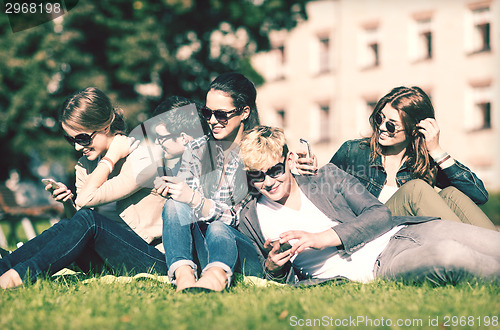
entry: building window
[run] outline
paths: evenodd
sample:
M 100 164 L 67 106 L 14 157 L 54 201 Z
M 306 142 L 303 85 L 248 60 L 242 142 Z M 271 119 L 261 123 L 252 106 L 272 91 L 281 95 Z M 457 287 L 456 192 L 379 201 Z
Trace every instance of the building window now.
M 371 96 L 362 98 L 358 108 L 356 120 L 356 124 L 357 132 L 362 136 L 370 136 L 372 132 L 372 129 L 369 122 L 369 118 L 373 111 L 377 103 L 377 99 L 376 96 Z
M 410 39 L 410 55 L 413 60 L 424 60 L 432 58 L 432 31 L 431 26 L 432 22 L 430 18 L 424 18 L 422 19 L 416 19 L 414 22 L 412 35 Z
M 286 61 L 285 52 L 285 45 L 280 45 L 273 48 L 270 52 L 270 56 L 271 62 L 269 66 L 269 74 L 271 80 L 281 80 L 285 78 L 285 65 Z
M 475 34 L 474 38 L 476 42 L 476 52 L 490 51 L 490 12 L 489 7 L 478 9 L 473 11 L 474 21 L 474 28 Z
M 284 109 L 279 109 L 281 110 L 277 110 L 276 113 L 277 123 L 278 127 L 285 128 L 286 128 L 286 113 Z
M 331 134 L 330 121 L 330 109 L 329 105 L 320 105 L 319 110 L 320 108 L 319 117 L 319 142 L 328 142 L 330 139 Z
M 466 109 L 465 122 L 465 126 L 466 130 L 471 131 L 477 131 L 484 130 L 492 128 L 492 106 L 491 101 L 492 97 L 491 86 L 489 85 L 484 85 L 482 86 L 472 86 L 470 96 L 470 101 Z
M 330 40 L 328 37 L 324 37 L 319 39 L 319 73 L 328 73 L 330 70 Z
M 469 14 L 468 15 L 468 24 L 469 28 L 466 35 L 467 45 L 468 51 L 471 53 L 476 53 L 487 52 L 491 50 L 491 13 L 489 5 L 471 5 Z
M 487 129 L 491 128 L 491 103 L 489 102 L 480 102 L 475 105 L 476 107 L 476 112 L 478 115 L 480 124 L 479 129 Z
M 363 29 L 361 40 L 361 52 L 360 56 L 361 60 L 361 64 L 363 68 L 369 68 L 376 67 L 380 65 L 380 45 L 379 38 L 378 27 L 371 27 Z

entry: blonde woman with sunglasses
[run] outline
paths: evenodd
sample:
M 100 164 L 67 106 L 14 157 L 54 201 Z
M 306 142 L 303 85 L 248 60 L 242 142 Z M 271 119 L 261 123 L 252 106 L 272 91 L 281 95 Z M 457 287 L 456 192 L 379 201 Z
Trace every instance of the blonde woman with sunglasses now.
M 28 281 L 32 281 L 45 274 L 52 274 L 74 262 L 83 270 L 108 268 L 129 273 L 150 272 L 165 274 L 167 270 L 161 242 L 162 229 L 161 214 L 164 198 L 153 193 L 151 188 L 147 188 L 146 177 L 143 172 L 144 181 L 138 182 L 133 167 L 150 165 L 151 161 L 147 152 L 141 152 L 141 146 L 136 151 L 137 141 L 124 135 L 126 130 L 124 119 L 120 112 L 112 107 L 110 100 L 104 93 L 96 88 L 90 87 L 73 94 L 63 105 L 60 117 L 60 121 L 66 138 L 76 150 L 83 153 L 76 166 L 76 198 L 73 203 L 71 191 L 61 182 L 47 185 L 46 189 L 50 191 L 56 200 L 64 203 L 67 217 L 0 260 L 0 287 L 5 289 L 19 286 Z M 149 175 L 151 187 L 157 168 Z
M 488 199 L 488 194 L 482 182 L 471 170 L 444 151 L 439 142 L 440 129 L 436 120 L 433 106 L 427 94 L 420 87 L 396 87 L 378 101 L 369 119 L 373 132 L 370 138 L 348 141 L 344 143 L 332 158 L 330 162 L 359 179 L 368 191 L 388 206 L 394 215 L 409 215 L 434 216 L 449 220 L 466 223 L 490 229 L 496 230 L 493 224 L 477 205 L 485 204 Z

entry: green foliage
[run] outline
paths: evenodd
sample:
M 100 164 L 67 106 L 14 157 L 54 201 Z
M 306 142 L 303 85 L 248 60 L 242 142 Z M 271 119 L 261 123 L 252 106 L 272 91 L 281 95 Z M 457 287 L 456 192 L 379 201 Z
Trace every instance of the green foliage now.
M 28 175 L 29 160 L 33 157 L 46 161 L 64 161 L 71 172 L 74 155 L 60 137 L 60 128 L 57 122 L 57 112 L 64 99 L 77 90 L 90 86 L 101 88 L 126 111 L 130 127 L 147 117 L 163 97 L 175 94 L 202 100 L 209 82 L 218 74 L 229 71 L 239 71 L 253 79 L 258 84 L 263 80 L 251 67 L 249 57 L 256 52 L 269 49 L 268 35 L 271 30 L 295 27 L 297 20 L 305 18 L 305 3 L 309 0 L 271 0 L 261 1 L 239 0 L 134 0 L 111 0 L 107 1 L 89 0 L 80 2 L 59 21 L 46 23 L 17 33 L 12 32 L 7 15 L 0 16 L 0 126 L 0 180 L 5 179 L 10 169 L 15 168 Z M 158 97 L 143 97 L 136 92 L 135 84 L 156 83 L 162 87 L 162 95 Z
M 481 206 L 482 211 L 484 212 L 495 225 L 500 226 L 500 193 L 489 194 L 489 199 L 487 203 Z
M 371 326 L 365 322 L 391 319 L 392 328 L 423 328 L 498 329 L 498 319 L 500 286 L 486 283 L 464 283 L 455 287 L 406 286 L 392 282 L 377 281 L 369 284 L 349 283 L 340 285 L 336 284 L 304 288 L 278 287 L 256 287 L 240 282 L 224 293 L 202 294 L 178 294 L 171 285 L 149 280 L 139 280 L 126 284 L 105 284 L 98 281 L 83 285 L 82 278 L 65 276 L 56 280 L 45 279 L 18 289 L 0 292 L 0 328 L 5 329 L 220 329 L 287 329 L 300 320 L 314 322 L 333 322 L 337 320 L 365 318 L 355 326 L 351 323 L 339 328 L 390 328 L 386 326 Z M 412 321 L 413 326 L 395 326 L 398 319 Z M 452 325 L 451 316 L 457 316 L 457 322 L 465 321 L 465 325 Z M 434 327 L 429 325 L 430 319 L 439 321 Z M 449 326 L 446 326 L 446 317 L 450 318 Z M 492 322 L 492 316 L 496 316 L 497 323 Z M 311 328 L 320 328 L 322 324 L 317 324 Z

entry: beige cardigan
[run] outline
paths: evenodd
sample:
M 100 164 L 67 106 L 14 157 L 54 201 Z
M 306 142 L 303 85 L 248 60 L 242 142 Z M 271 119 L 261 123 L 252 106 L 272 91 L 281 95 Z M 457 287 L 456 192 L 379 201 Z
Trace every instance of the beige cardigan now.
M 102 206 L 106 204 L 116 202 L 116 211 L 118 216 L 135 232 L 149 244 L 158 242 L 162 237 L 162 209 L 166 199 L 153 192 L 153 181 L 156 176 L 156 164 L 152 161 L 148 150 L 142 145 L 127 157 L 119 161 L 105 183 L 95 190 L 83 189 L 84 184 L 89 176 L 98 164 L 98 160 L 90 161 L 85 157 L 81 157 L 75 167 L 76 171 L 76 189 L 77 197 L 75 201 L 77 208 L 92 208 Z M 164 252 L 163 243 L 155 245 L 160 251 Z

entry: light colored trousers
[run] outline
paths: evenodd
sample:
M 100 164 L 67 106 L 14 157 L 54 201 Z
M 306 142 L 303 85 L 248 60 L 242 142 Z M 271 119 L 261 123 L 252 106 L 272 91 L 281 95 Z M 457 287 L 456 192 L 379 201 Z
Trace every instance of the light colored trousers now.
M 500 232 L 486 229 L 471 225 L 444 220 L 434 220 L 422 223 L 407 225 L 393 236 L 388 245 L 379 256 L 375 264 L 374 271 L 375 278 L 384 278 L 413 283 L 420 283 L 428 281 L 438 285 L 453 284 L 463 280 L 474 278 L 496 281 L 500 281 Z
M 489 229 L 496 230 L 495 226 L 479 207 L 467 196 L 455 187 L 451 186 L 444 189 L 438 192 L 432 187 L 424 181 L 419 179 L 414 179 L 401 186 L 397 191 L 385 204 L 391 211 L 393 215 L 402 216 L 428 216 L 439 217 L 442 219 L 469 224 Z

